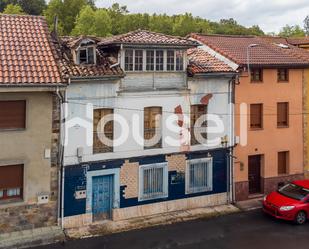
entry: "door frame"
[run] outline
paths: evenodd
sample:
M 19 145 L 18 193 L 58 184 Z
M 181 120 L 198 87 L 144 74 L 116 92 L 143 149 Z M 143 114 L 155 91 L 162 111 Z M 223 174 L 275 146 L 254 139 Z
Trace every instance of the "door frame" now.
M 119 208 L 120 206 L 120 178 L 120 170 L 119 168 L 117 169 L 108 169 L 102 170 L 88 171 L 87 174 L 87 186 L 86 207 L 86 213 L 88 213 L 92 214 L 92 191 L 93 193 L 92 183 L 93 177 L 111 175 L 113 176 L 113 184 L 114 182 L 113 191 L 113 198 L 112 209 Z
M 248 194 L 251 195 L 261 194 L 263 193 L 262 182 L 262 173 L 263 161 L 262 161 L 264 157 L 264 154 L 258 154 L 254 155 L 248 155 Z M 259 184 L 260 184 L 259 188 L 259 192 L 254 193 L 250 193 L 250 178 L 249 180 L 250 169 L 249 158 L 251 157 L 259 157 L 260 161 L 259 159 Z

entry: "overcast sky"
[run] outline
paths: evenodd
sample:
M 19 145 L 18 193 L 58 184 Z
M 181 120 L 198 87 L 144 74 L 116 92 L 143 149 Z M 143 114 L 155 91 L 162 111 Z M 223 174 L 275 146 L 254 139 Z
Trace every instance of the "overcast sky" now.
M 291 25 L 300 24 L 303 28 L 303 21 L 306 16 L 309 15 L 309 0 L 223 0 L 116 0 L 97 0 L 95 4 L 99 7 L 110 7 L 115 1 L 122 5 L 126 5 L 131 13 L 143 12 L 151 13 L 155 12 L 157 13 L 178 14 L 187 12 L 191 12 L 194 16 L 198 16 L 212 20 L 217 21 L 223 18 L 234 18 L 241 24 L 245 26 L 250 26 L 257 24 L 266 32 L 279 31 L 281 27 L 287 24 Z

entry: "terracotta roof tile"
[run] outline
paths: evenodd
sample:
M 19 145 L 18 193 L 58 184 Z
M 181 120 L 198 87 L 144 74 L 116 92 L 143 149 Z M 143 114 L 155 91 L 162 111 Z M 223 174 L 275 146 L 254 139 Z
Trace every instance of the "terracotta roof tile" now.
M 111 37 L 106 38 L 102 38 L 100 43 L 98 44 L 100 45 L 123 44 L 137 44 L 141 45 L 145 44 L 150 45 L 154 45 L 167 46 L 169 45 L 185 47 L 196 47 L 197 43 L 188 39 L 181 37 L 167 35 L 159 33 L 152 32 L 145 30 L 137 30 L 128 33 Z
M 58 84 L 62 83 L 60 72 L 57 67 L 55 59 L 56 52 L 51 40 L 46 21 L 43 17 L 36 16 L 8 15 L 0 14 L 0 55 L 1 59 L 0 68 L 0 84 L 29 84 L 33 85 L 38 84 Z M 53 70 L 46 71 L 43 75 L 41 65 L 51 64 L 55 66 L 51 69 Z
M 281 46 L 278 44 L 282 43 L 282 39 L 275 42 L 262 37 L 248 36 L 239 36 L 217 35 L 213 35 L 191 34 L 190 36 L 202 43 L 234 62 L 242 66 L 247 64 L 247 49 L 249 45 L 254 44 L 258 45 L 249 49 L 250 59 L 250 64 L 254 66 L 275 67 L 297 67 L 302 68 L 309 67 L 309 60 L 304 60 L 304 56 L 300 55 L 300 51 L 295 46 Z
M 221 73 L 236 72 L 230 66 L 221 61 L 217 58 L 211 55 L 204 50 L 200 48 L 192 48 L 187 51 L 189 61 L 188 70 L 189 75 L 192 75 L 200 73 Z

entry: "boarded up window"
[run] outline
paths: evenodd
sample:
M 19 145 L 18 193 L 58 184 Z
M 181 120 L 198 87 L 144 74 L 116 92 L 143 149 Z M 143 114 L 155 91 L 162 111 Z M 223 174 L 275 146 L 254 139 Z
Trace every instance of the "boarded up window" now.
M 162 146 L 162 137 L 161 139 L 162 132 L 161 134 L 162 120 L 161 116 L 162 114 L 162 108 L 160 107 L 147 107 L 145 108 L 144 109 L 144 142 L 145 148 L 161 148 Z M 154 141 L 146 141 L 149 140 L 151 139 Z
M 0 129 L 23 129 L 25 128 L 26 116 L 26 101 L 22 100 L 20 101 L 0 101 Z
M 287 69 L 278 69 L 277 74 L 278 74 L 277 76 L 278 82 L 287 82 L 289 79 L 289 70 Z
M 93 153 L 103 153 L 112 152 L 113 150 L 113 146 L 105 143 L 102 139 L 104 136 L 110 140 L 113 140 L 114 136 L 113 129 L 114 131 L 114 122 L 112 121 L 107 122 L 103 127 L 103 125 L 104 121 L 103 121 L 106 116 L 110 114 L 113 114 L 113 109 L 96 109 L 95 108 L 94 113 L 93 132 L 94 130 L 93 139 Z
M 9 199 L 13 199 L 17 198 L 18 199 L 22 198 L 23 188 L 23 165 L 12 165 L 8 166 L 0 166 L 0 200 Z
M 197 138 L 194 132 L 195 131 L 200 133 L 202 137 L 200 140 L 205 139 L 207 139 L 207 134 L 202 132 L 202 128 L 208 127 L 207 126 L 207 124 L 206 119 L 202 124 L 202 125 L 197 124 L 197 120 L 203 115 L 206 115 L 207 113 L 207 105 L 191 105 L 190 117 L 191 129 L 191 145 L 196 145 L 201 143 L 197 140 Z
M 258 69 L 255 68 L 251 69 L 250 68 L 251 76 L 251 82 L 262 82 L 263 80 L 262 69 Z
M 281 174 L 286 174 L 288 173 L 289 159 L 289 152 L 287 151 L 283 151 L 285 152 L 278 152 L 278 172 L 279 176 Z
M 287 102 L 279 102 L 281 103 L 277 103 L 277 126 L 280 127 L 287 127 L 289 124 L 289 103 Z
M 258 129 L 263 128 L 263 105 L 261 104 L 251 104 L 250 107 L 250 127 L 253 129 Z

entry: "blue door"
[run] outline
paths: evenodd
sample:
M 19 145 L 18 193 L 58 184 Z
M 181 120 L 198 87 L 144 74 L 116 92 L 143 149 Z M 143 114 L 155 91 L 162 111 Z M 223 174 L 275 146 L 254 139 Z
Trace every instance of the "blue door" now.
M 112 208 L 113 204 L 113 175 L 107 175 L 105 176 L 101 176 L 93 177 L 92 182 L 93 186 L 92 187 L 93 191 L 92 202 L 93 212 L 93 216 L 94 220 L 110 219 L 111 217 Z

